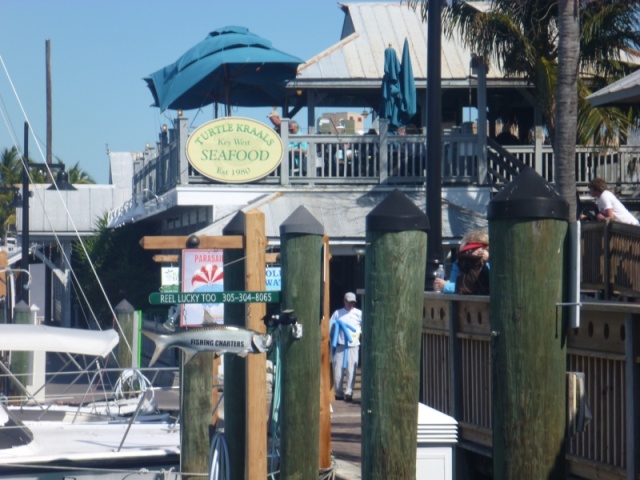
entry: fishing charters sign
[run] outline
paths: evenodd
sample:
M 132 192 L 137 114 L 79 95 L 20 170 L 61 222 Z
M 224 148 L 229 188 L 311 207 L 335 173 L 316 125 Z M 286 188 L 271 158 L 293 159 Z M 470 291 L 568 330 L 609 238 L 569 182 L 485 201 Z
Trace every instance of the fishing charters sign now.
M 275 170 L 280 163 L 284 152 L 284 146 L 279 136 L 272 128 L 265 124 L 251 119 L 239 117 L 227 117 L 208 122 L 197 128 L 190 136 L 187 142 L 186 151 L 187 157 L 191 165 L 201 174 L 211 179 L 226 183 L 246 183 L 262 178 Z

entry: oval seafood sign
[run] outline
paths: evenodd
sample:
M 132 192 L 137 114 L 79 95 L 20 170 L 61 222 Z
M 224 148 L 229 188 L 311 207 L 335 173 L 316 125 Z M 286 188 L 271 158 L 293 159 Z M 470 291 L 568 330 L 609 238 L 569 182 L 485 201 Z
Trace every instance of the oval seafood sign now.
M 260 179 L 275 170 L 282 158 L 284 150 L 283 144 L 278 134 L 269 126 L 251 119 L 238 117 L 227 117 L 208 122 L 202 125 L 191 134 L 187 142 L 186 153 L 190 163 L 201 174 L 211 179 L 226 183 L 242 183 Z

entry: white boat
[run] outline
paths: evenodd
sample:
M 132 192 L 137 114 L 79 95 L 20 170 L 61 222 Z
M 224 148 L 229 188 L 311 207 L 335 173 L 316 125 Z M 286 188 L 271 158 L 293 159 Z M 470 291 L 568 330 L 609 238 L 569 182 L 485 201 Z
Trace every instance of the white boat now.
M 21 421 L 15 418 L 4 405 L 0 405 L 0 475 L 4 478 L 23 478 L 17 476 L 38 473 L 37 478 L 43 478 L 44 473 L 56 473 L 59 479 L 61 471 L 74 472 L 71 478 L 79 478 L 78 474 L 110 473 L 115 478 L 137 478 L 130 475 L 144 468 L 155 472 L 168 471 L 179 464 L 179 426 L 163 422 L 85 422 L 45 421 Z
M 103 369 L 97 360 L 107 357 L 119 341 L 116 331 L 90 331 L 38 325 L 11 325 L 0 325 L 0 350 L 30 352 L 35 355 L 44 352 L 56 352 L 68 355 L 89 355 L 97 358 L 79 372 L 91 381 L 80 388 L 76 379 L 63 383 L 64 387 L 76 386 L 72 391 L 64 391 L 64 396 L 45 396 L 45 402 L 36 400 L 46 386 L 30 385 L 22 385 L 2 361 L 0 367 L 5 373 L 4 378 L 22 386 L 25 396 L 20 403 L 13 397 L 5 404 L 0 404 L 0 478 L 47 478 L 48 473 L 58 475 L 50 478 L 99 478 L 99 473 L 107 478 L 156 478 L 147 476 L 131 476 L 136 472 L 147 471 L 165 478 L 174 478 L 167 471 L 178 468 L 180 447 L 180 428 L 175 419 L 166 412 L 159 412 L 154 401 L 156 388 L 138 370 L 126 369 L 114 392 L 107 392 L 104 381 L 117 369 Z M 79 366 L 80 362 L 73 360 L 71 364 Z M 138 390 L 123 387 L 135 385 Z M 33 373 L 31 382 L 39 376 Z

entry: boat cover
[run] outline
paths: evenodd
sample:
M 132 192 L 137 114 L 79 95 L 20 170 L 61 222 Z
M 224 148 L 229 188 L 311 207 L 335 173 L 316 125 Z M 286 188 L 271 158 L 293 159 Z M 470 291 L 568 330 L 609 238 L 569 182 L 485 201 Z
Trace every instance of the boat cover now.
M 0 324 L 0 351 L 42 351 L 89 355 L 106 357 L 120 341 L 117 332 L 113 329 L 102 331 L 98 331 L 40 325 L 6 324 Z

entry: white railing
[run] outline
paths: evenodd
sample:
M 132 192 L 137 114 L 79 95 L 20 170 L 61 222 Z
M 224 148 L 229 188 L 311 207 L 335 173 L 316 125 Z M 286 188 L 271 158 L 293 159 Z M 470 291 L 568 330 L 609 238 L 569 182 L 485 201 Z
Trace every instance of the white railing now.
M 295 143 L 307 143 L 306 153 L 288 146 L 290 140 L 284 119 L 282 138 L 285 148 L 284 161 L 272 174 L 254 183 L 259 185 L 342 184 L 408 184 L 425 183 L 428 172 L 425 134 L 399 136 L 388 133 L 383 121 L 379 133 L 375 135 L 304 134 L 295 136 Z M 212 182 L 190 167 L 184 153 L 187 125 L 180 123 L 159 141 L 153 156 L 149 155 L 137 160 L 133 180 L 133 188 L 137 193 L 146 188 L 159 196 L 180 184 L 207 184 Z M 640 180 L 640 147 L 621 146 L 614 149 L 578 146 L 576 152 L 576 178 L 579 189 L 584 190 L 589 181 L 596 176 L 604 178 L 610 185 L 623 190 L 627 187 L 635 187 Z M 480 184 L 491 180 L 487 178 L 479 178 L 479 171 L 487 171 L 478 165 L 478 144 L 476 134 L 447 132 L 443 135 L 442 162 L 443 184 Z M 545 145 L 536 153 L 534 145 L 505 146 L 504 149 L 522 163 L 535 169 L 544 178 L 553 184 L 555 178 L 554 154 L 551 146 Z

